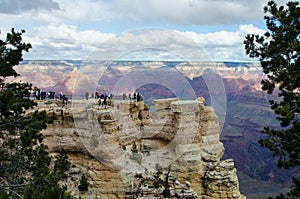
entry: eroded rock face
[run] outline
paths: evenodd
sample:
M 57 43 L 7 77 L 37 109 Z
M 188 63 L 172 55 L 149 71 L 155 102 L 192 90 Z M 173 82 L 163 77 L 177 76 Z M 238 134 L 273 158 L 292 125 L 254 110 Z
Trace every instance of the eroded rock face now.
M 148 106 L 142 101 L 138 102 L 122 100 L 116 100 L 112 102 L 112 107 L 104 108 L 98 106 L 93 100 L 75 101 L 70 105 L 62 107 L 58 102 L 39 102 L 38 108 L 46 110 L 49 116 L 54 119 L 54 123 L 50 125 L 43 132 L 45 142 L 49 147 L 49 151 L 54 155 L 62 149 L 66 150 L 72 166 L 69 172 L 68 185 L 73 193 L 78 194 L 79 179 L 83 174 L 88 178 L 89 190 L 81 194 L 85 198 L 203 198 L 207 199 L 214 198 L 245 198 L 239 191 L 239 185 L 233 160 L 220 161 L 224 151 L 223 145 L 219 139 L 219 127 L 218 118 L 211 107 L 204 106 L 204 98 L 199 98 L 194 101 L 181 101 L 173 97 L 172 99 L 153 100 L 154 111 L 150 112 Z

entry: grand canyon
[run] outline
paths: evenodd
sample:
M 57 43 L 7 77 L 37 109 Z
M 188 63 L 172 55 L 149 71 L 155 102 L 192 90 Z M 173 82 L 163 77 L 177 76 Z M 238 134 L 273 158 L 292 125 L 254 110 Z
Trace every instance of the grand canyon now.
M 259 198 L 263 196 L 276 194 L 287 189 L 291 183 L 289 176 L 296 171 L 279 169 L 276 165 L 276 158 L 272 157 L 271 152 L 259 145 L 258 140 L 264 137 L 261 131 L 264 126 L 278 127 L 279 125 L 268 103 L 269 99 L 278 99 L 276 92 L 272 95 L 268 95 L 260 89 L 260 82 L 263 75 L 259 63 L 223 62 L 185 62 L 181 61 L 175 62 L 151 61 L 70 61 L 37 60 L 33 61 L 24 61 L 14 69 L 21 75 L 12 81 L 18 81 L 29 82 L 42 90 L 47 91 L 63 92 L 71 100 L 83 99 L 86 92 L 92 94 L 96 92 L 102 93 L 107 92 L 113 94 L 115 98 L 120 98 L 123 93 L 139 92 L 143 96 L 145 103 L 151 108 L 152 101 L 157 99 L 178 98 L 184 100 L 194 100 L 199 97 L 204 97 L 206 105 L 214 107 L 219 119 L 221 131 L 220 138 L 225 148 L 223 159 L 233 159 L 237 168 L 241 191 L 248 198 Z

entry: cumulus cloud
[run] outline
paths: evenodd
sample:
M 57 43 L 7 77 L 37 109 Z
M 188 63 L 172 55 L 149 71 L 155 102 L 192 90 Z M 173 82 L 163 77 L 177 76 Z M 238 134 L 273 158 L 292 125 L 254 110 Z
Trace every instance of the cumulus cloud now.
M 23 12 L 35 10 L 36 18 L 31 16 L 33 20 L 42 20 L 52 22 L 58 21 L 70 24 L 80 22 L 97 22 L 101 21 L 110 22 L 115 20 L 120 21 L 125 24 L 137 24 L 140 26 L 150 23 L 172 24 L 183 25 L 212 25 L 237 24 L 244 22 L 257 20 L 262 18 L 263 13 L 262 9 L 266 2 L 259 0 L 248 1 L 242 0 L 214 0 L 210 1 L 206 0 L 142 0 L 112 0 L 110 1 L 104 0 L 33 0 L 29 1 L 17 0 L 0 0 L 0 13 L 13 14 L 18 14 L 23 15 Z M 280 3 L 283 3 L 287 0 L 281 0 Z
M 197 27 L 201 30 L 202 25 L 211 26 L 238 24 L 248 24 L 258 19 L 262 20 L 262 8 L 265 3 L 259 0 L 248 1 L 242 0 L 148 0 L 59 0 L 34 0 L 30 1 L 14 0 L 0 0 L 0 17 L 7 20 L 0 20 L 1 33 L 7 32 L 14 26 L 17 30 L 25 28 L 27 32 L 23 37 L 34 46 L 31 52 L 24 57 L 28 59 L 83 59 L 87 56 L 95 56 L 95 53 L 90 54 L 90 52 L 97 52 L 99 57 L 112 59 L 120 57 L 128 59 L 132 58 L 157 59 L 181 59 L 243 60 L 247 59 L 244 53 L 243 41 L 246 33 L 262 34 L 264 31 L 252 25 L 240 25 L 236 31 L 225 31 L 209 32 L 202 34 L 192 31 L 174 31 L 153 29 L 129 31 L 116 35 L 119 30 L 156 25 L 171 28 L 175 25 L 183 30 L 190 26 Z M 110 32 L 110 26 L 118 30 Z M 284 3 L 284 0 L 279 3 Z
M 116 12 L 120 12 L 118 10 L 114 8 L 114 4 L 109 1 L 101 0 L 57 0 L 60 6 L 61 10 L 56 13 L 57 17 L 59 17 L 63 20 L 69 21 L 83 21 L 87 22 L 94 21 L 109 20 L 113 19 Z
M 261 4 L 261 0 L 255 0 L 248 4 L 245 4 L 245 1 L 217 0 L 219 1 L 193 0 L 186 1 L 178 0 L 166 0 L 162 1 L 158 0 L 147 0 L 143 1 L 135 0 L 125 0 L 127 6 L 119 5 L 117 2 L 116 5 L 120 10 L 124 10 L 119 17 L 125 17 L 123 13 L 131 10 L 131 14 L 127 17 L 132 20 L 138 21 L 149 20 L 160 20 L 182 25 L 192 24 L 197 25 L 203 25 L 208 24 L 213 25 L 228 24 L 232 24 L 237 23 L 244 20 L 252 20 L 256 19 L 261 16 L 261 9 L 259 9 Z M 137 7 L 137 9 L 133 8 Z
M 233 60 L 246 60 L 250 59 L 245 55 L 244 45 L 243 42 L 247 34 L 258 34 L 262 35 L 265 31 L 265 30 L 260 29 L 251 24 L 247 25 L 240 25 L 238 29 L 234 32 L 226 31 L 220 31 L 211 33 L 203 34 L 198 34 L 194 32 L 184 32 L 185 35 L 195 41 L 199 45 L 203 47 L 207 52 L 210 56 L 212 60 L 232 61 Z
M 263 34 L 264 30 L 259 29 L 252 25 L 240 25 L 236 31 L 224 31 L 202 34 L 194 32 L 182 32 L 174 30 L 158 29 L 140 29 L 132 31 L 124 32 L 118 35 L 109 34 L 93 30 L 87 30 L 79 31 L 76 26 L 67 25 L 49 26 L 36 28 L 33 34 L 26 35 L 25 39 L 33 45 L 33 48 L 27 59 L 68 59 L 111 60 L 119 59 L 126 60 L 195 60 L 208 61 L 212 60 L 217 61 L 231 61 L 235 60 L 244 61 L 249 60 L 245 54 L 243 42 L 246 34 L 250 33 Z
M 190 38 L 178 31 L 172 30 L 160 29 L 146 28 L 144 29 L 139 29 L 127 32 L 124 32 L 106 41 L 102 44 L 90 55 L 90 59 L 105 60 L 113 60 L 117 59 L 126 60 L 156 60 L 154 61 L 163 60 L 209 60 L 209 58 L 205 51 L 197 44 Z
M 39 10 L 43 9 L 46 10 L 50 10 L 59 9 L 59 4 L 56 2 L 52 0 L 32 0 L 28 1 L 20 0 L 0 0 L 0 13 L 13 14 L 18 14 L 22 12 L 30 11 L 35 10 Z
M 35 19 L 32 15 L 32 20 L 38 20 L 41 18 L 46 21 L 49 17 L 49 22 L 58 21 L 70 24 L 80 21 L 88 22 L 93 21 L 104 21 L 108 22 L 116 20 L 121 21 L 124 23 L 144 25 L 152 22 L 165 24 L 190 25 L 211 25 L 238 24 L 261 19 L 263 14 L 263 7 L 267 1 L 255 0 L 250 1 L 240 0 L 163 0 L 110 0 L 48 0 L 32 0 L 28 1 L 18 0 L 0 0 L 0 13 L 13 14 L 23 14 L 23 12 L 34 10 L 38 16 Z M 284 4 L 289 0 L 277 0 L 278 3 Z M 44 10 L 52 12 L 45 14 Z
M 108 21 L 113 20 L 121 20 L 125 23 L 137 24 L 142 25 L 142 24 L 160 21 L 162 23 L 168 23 L 180 25 L 213 25 L 236 24 L 243 22 L 261 19 L 263 15 L 263 7 L 267 1 L 255 0 L 250 1 L 240 0 L 162 0 L 121 0 L 113 0 L 109 1 L 105 0 L 57 0 L 62 9 L 61 16 L 70 20 L 80 20 L 84 21 L 97 20 L 104 20 Z M 289 0 L 277 0 L 277 3 L 284 4 Z
M 28 34 L 24 34 L 24 41 L 28 42 L 32 44 L 33 48 L 30 53 L 25 55 L 27 59 L 75 59 L 87 57 L 89 53 L 95 49 L 103 42 L 114 36 L 113 34 L 107 33 L 103 33 L 92 30 L 87 30 L 79 31 L 76 26 L 70 25 L 50 25 L 48 26 L 42 26 L 36 28 Z
M 59 15 L 71 21 L 74 20 L 88 21 L 93 20 L 121 20 L 127 23 L 137 23 L 141 24 L 154 21 L 158 21 L 182 25 L 205 25 L 236 24 L 242 21 L 255 20 L 262 17 L 262 8 L 263 2 L 260 0 L 247 1 L 243 0 L 215 0 L 211 1 L 203 0 L 142 0 L 144 1 L 136 0 L 113 0 L 109 1 L 103 0 L 57 0 L 61 9 Z

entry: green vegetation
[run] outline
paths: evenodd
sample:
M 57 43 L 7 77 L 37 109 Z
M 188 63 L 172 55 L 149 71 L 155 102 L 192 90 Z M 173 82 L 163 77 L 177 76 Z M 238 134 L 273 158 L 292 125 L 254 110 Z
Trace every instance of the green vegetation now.
M 132 146 L 131 150 L 132 154 L 131 153 L 130 159 L 135 161 L 139 164 L 141 164 L 142 158 L 142 156 L 139 152 L 137 148 L 137 147 L 136 143 L 133 143 Z
M 279 6 L 273 1 L 269 1 L 267 5 L 264 9 L 266 24 L 268 31 L 262 35 L 247 35 L 244 41 L 246 52 L 251 58 L 259 58 L 261 65 L 266 76 L 262 81 L 262 89 L 271 95 L 278 87 L 279 96 L 281 97 L 281 101 L 270 100 L 271 107 L 274 111 L 282 127 L 281 129 L 272 129 L 266 126 L 262 133 L 267 135 L 266 139 L 260 140 L 260 144 L 270 149 L 274 155 L 279 157 L 278 162 L 278 166 L 284 168 L 299 167 L 300 163 L 300 91 L 300 58 L 299 54 L 300 48 L 300 11 L 299 2 L 290 2 L 285 6 Z M 293 179 L 295 186 L 286 196 L 282 195 L 276 197 L 278 198 L 292 198 L 300 196 L 300 181 L 295 176 Z
M 79 191 L 88 191 L 88 182 L 86 177 L 84 174 L 81 176 L 80 183 L 78 186 Z
M 58 183 L 66 177 L 65 172 L 70 166 L 65 153 L 60 154 L 56 159 L 53 167 L 49 166 L 52 160 L 47 151 L 47 146 L 43 144 L 42 140 L 41 130 L 46 128 L 46 124 L 50 122 L 46 116 L 46 112 L 41 112 L 37 111 L 29 113 L 29 110 L 37 104 L 28 98 L 32 86 L 28 83 L 6 83 L 6 77 L 15 77 L 19 75 L 12 67 L 19 64 L 22 60 L 23 51 L 29 51 L 32 45 L 22 42 L 22 35 L 26 31 L 16 32 L 13 28 L 10 34 L 8 33 L 5 40 L 0 40 L 0 161 L 0 198 L 33 199 L 39 199 L 43 198 L 54 199 L 69 199 L 74 198 L 67 191 L 67 187 Z
M 164 198 L 169 198 L 170 196 L 170 192 L 169 179 L 170 171 L 170 167 L 168 167 L 168 171 L 164 179 L 162 179 L 161 175 L 163 174 L 162 172 L 162 168 L 157 162 L 155 166 L 156 172 L 154 176 L 154 180 L 153 184 L 154 188 L 158 189 L 159 188 L 163 187 L 163 191 L 162 194 Z

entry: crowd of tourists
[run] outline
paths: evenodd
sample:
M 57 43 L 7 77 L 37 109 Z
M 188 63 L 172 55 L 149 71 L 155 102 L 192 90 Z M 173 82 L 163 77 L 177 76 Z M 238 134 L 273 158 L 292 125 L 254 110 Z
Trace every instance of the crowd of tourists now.
M 45 91 L 35 90 L 34 93 L 35 98 L 38 100 L 53 99 L 55 99 L 55 92 L 51 91 L 47 92 Z
M 69 98 L 61 92 L 60 92 L 58 96 L 54 95 L 57 94 L 53 91 L 47 91 L 49 92 L 44 91 L 41 91 L 37 89 L 32 92 L 34 96 L 35 99 L 38 100 L 54 99 L 58 99 L 62 101 L 62 103 L 67 105 L 69 100 Z
M 94 97 L 94 98 L 98 100 L 98 105 L 102 107 L 105 106 L 106 109 L 106 106 L 111 104 L 111 100 L 113 99 L 113 94 L 109 93 L 111 94 L 105 93 L 107 92 L 103 93 L 98 93 L 96 90 Z M 88 99 L 87 94 L 86 92 L 86 99 Z
M 86 92 L 85 95 L 86 100 L 93 98 L 98 100 L 97 102 L 99 106 L 107 108 L 106 107 L 107 105 L 111 105 L 112 100 L 114 97 L 114 96 L 111 92 L 110 94 L 106 92 L 102 93 L 100 93 L 96 91 L 95 93 L 90 93 Z M 143 98 L 141 94 L 139 93 L 134 92 L 133 94 L 129 93 L 128 95 L 124 93 L 123 92 L 122 99 L 125 100 L 139 101 L 143 101 Z M 117 95 L 117 99 L 119 98 Z
M 62 90 L 57 96 L 56 93 L 54 91 L 50 91 L 46 92 L 46 91 L 35 90 L 31 93 L 33 93 L 35 99 L 38 100 L 54 99 L 58 99 L 62 101 L 63 104 L 67 105 L 69 101 L 69 99 L 66 95 L 62 93 Z M 114 96 L 112 93 L 106 93 L 108 92 L 100 93 L 96 91 L 95 93 L 91 93 L 87 92 L 85 94 L 85 98 L 86 100 L 93 99 L 97 99 L 97 102 L 99 106 L 107 108 L 106 107 L 107 105 L 111 105 L 111 102 Z M 128 100 L 137 101 L 135 102 L 143 101 L 143 98 L 141 94 L 137 92 L 133 92 L 135 93 L 127 93 L 129 94 L 123 93 L 122 96 L 117 97 L 119 99 L 120 99 L 119 97 L 120 97 L 124 100 Z
M 126 93 L 123 93 L 123 100 L 129 100 L 127 99 L 132 100 L 139 102 L 139 101 L 143 101 L 143 97 L 139 94 L 141 93 L 135 93 L 135 91 L 132 95 L 130 92 L 127 96 Z

